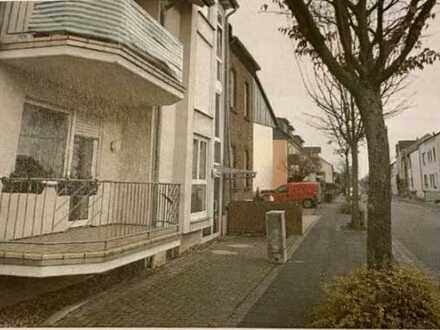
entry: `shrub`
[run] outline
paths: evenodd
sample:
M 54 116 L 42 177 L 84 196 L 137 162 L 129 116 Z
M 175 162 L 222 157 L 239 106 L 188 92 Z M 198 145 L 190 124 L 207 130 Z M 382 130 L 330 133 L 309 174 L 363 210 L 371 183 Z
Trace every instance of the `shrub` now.
M 350 202 L 346 202 L 342 203 L 339 207 L 339 212 L 343 214 L 351 214 L 351 207 L 352 207 Z
M 430 279 L 414 268 L 395 266 L 385 271 L 368 270 L 364 268 L 355 271 L 348 276 L 338 277 L 331 283 L 324 286 L 324 296 L 322 301 L 315 311 L 312 327 L 327 328 L 440 328 L 440 296 L 439 287 L 434 285 Z

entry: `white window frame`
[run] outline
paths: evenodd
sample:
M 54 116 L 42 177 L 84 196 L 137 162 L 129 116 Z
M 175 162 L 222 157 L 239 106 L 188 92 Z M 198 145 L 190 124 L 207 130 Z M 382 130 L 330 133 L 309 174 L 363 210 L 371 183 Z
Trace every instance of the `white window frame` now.
M 209 186 L 208 184 L 209 174 L 208 170 L 209 166 L 209 154 L 210 156 L 209 147 L 209 140 L 200 136 L 194 135 L 193 138 L 193 145 L 195 140 L 197 143 L 197 151 L 193 150 L 193 155 L 195 151 L 197 154 L 196 164 L 197 162 L 196 178 L 192 177 L 192 186 L 197 185 L 205 185 L 206 189 L 205 196 L 205 210 L 197 212 L 191 212 L 191 220 L 193 221 L 202 219 L 208 217 L 208 210 L 209 192 L 208 190 Z M 206 146 L 205 163 L 205 178 L 203 179 L 200 178 L 200 152 L 201 148 L 200 147 L 203 142 Z M 192 191 L 191 193 L 191 199 L 192 197 Z
M 223 8 L 219 5 L 217 7 L 217 14 L 215 18 L 216 24 L 216 30 L 215 35 L 216 41 L 215 45 L 216 49 L 215 51 L 216 55 L 216 79 L 217 81 L 222 82 L 223 81 L 224 73 L 223 71 L 224 65 L 225 41 L 225 31 L 224 27 L 225 15 Z M 222 48 L 221 50 L 221 54 L 219 54 L 218 47 L 218 29 L 219 31 L 220 29 L 222 38 L 221 43 Z M 220 74 L 220 76 L 218 76 L 219 68 L 220 67 L 221 67 Z M 218 19 L 221 14 L 221 21 L 220 23 Z

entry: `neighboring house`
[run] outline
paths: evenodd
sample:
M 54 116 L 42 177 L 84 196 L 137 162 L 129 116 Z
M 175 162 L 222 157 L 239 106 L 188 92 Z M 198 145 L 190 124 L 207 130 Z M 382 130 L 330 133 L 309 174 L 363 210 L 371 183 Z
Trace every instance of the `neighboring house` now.
M 321 170 L 321 159 L 320 155 L 322 150 L 321 147 L 315 146 L 307 146 L 303 148 L 304 152 L 304 153 L 309 159 L 311 163 L 311 169 L 309 170 L 310 174 L 308 174 L 304 181 L 318 181 L 318 179 L 323 176 L 321 174 L 320 176 Z
M 334 176 L 334 169 L 333 165 L 323 158 L 321 156 L 319 160 L 320 162 L 320 171 L 318 176 L 321 180 L 323 182 L 331 184 L 335 183 Z
M 435 201 L 440 200 L 440 132 L 439 132 L 423 140 L 419 145 L 419 154 L 421 170 L 422 183 L 424 195 L 424 199 L 427 201 Z
M 397 169 L 396 181 L 398 193 L 399 195 L 403 195 L 408 194 L 409 190 L 409 183 L 407 175 L 408 171 L 408 159 L 406 150 L 411 146 L 417 142 L 414 140 L 400 140 L 396 145 L 396 171 Z
M 398 169 L 396 161 L 395 161 L 390 164 L 391 169 L 391 189 L 392 195 L 398 195 L 398 188 L 397 183 Z
M 277 126 L 273 130 L 273 167 L 272 188 L 276 188 L 287 183 L 289 174 L 289 166 L 288 162 L 289 146 L 291 139 L 293 135 L 294 128 L 286 118 L 276 118 L 277 122 Z
M 420 159 L 419 154 L 419 141 L 409 147 L 407 151 L 408 163 L 407 173 L 408 183 L 410 195 L 414 196 L 418 198 L 424 198 L 423 185 L 423 181 L 422 176 Z M 397 185 L 395 194 L 397 194 Z
M 182 251 L 207 239 L 217 236 L 220 230 L 222 178 L 212 176 L 214 164 L 222 165 L 224 85 L 224 40 L 226 25 L 226 11 L 237 6 L 236 1 L 189 1 L 166 4 L 159 0 L 110 0 L 105 2 L 79 1 L 0 2 L 0 116 L 8 129 L 0 129 L 0 174 L 2 178 L 0 200 L 0 274 L 38 277 L 102 272 L 134 261 L 152 257 L 154 262 L 165 259 L 166 252 L 178 248 Z M 95 14 L 105 10 L 105 17 Z
M 240 39 L 234 36 L 230 41 L 231 56 L 230 57 L 230 96 L 229 123 L 228 127 L 230 136 L 231 169 L 235 172 L 229 182 L 231 187 L 226 190 L 232 193 L 229 200 L 249 200 L 253 198 L 254 154 L 254 126 L 253 119 L 254 109 L 256 105 L 255 99 L 256 87 L 254 80 L 256 73 L 261 68 L 258 64 L 240 40 Z
M 261 190 L 273 188 L 273 130 L 276 126 L 276 118 L 271 105 L 258 76 L 255 76 L 255 102 L 253 115 L 252 119 L 253 123 L 253 169 L 256 173 L 253 183 L 253 187 L 254 193 L 257 189 Z

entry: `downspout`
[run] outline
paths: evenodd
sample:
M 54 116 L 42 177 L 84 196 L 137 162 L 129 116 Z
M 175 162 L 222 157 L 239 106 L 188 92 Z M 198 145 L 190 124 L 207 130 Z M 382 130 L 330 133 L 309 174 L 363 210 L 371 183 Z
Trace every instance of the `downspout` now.
M 225 160 L 226 168 L 231 168 L 232 150 L 231 135 L 230 114 L 230 110 L 229 106 L 230 102 L 230 78 L 229 74 L 230 60 L 230 35 L 229 18 L 239 9 L 236 6 L 232 11 L 228 12 L 225 16 L 225 55 L 224 78 L 224 89 L 225 93 L 224 102 L 224 122 L 225 150 L 226 148 L 225 156 L 226 154 Z M 233 174 L 229 173 L 228 196 L 230 202 L 232 199 L 232 175 Z M 225 201 L 226 191 L 225 182 L 223 182 L 223 204 Z M 220 235 L 222 236 L 226 234 L 224 226 L 222 224 Z M 222 209 L 224 210 L 224 206 Z

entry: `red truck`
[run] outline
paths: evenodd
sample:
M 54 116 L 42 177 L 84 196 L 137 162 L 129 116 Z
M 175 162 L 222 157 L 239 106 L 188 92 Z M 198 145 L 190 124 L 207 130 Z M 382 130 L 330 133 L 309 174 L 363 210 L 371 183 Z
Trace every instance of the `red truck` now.
M 263 197 L 267 200 L 271 200 L 277 202 L 282 202 L 293 201 L 298 202 L 302 204 L 304 208 L 309 208 L 316 207 L 320 200 L 320 184 L 317 182 L 291 182 L 284 185 L 280 186 L 274 190 L 270 190 L 262 191 Z

